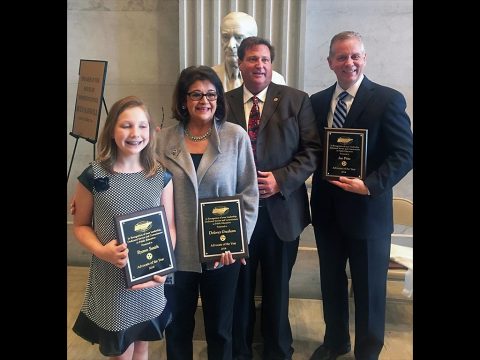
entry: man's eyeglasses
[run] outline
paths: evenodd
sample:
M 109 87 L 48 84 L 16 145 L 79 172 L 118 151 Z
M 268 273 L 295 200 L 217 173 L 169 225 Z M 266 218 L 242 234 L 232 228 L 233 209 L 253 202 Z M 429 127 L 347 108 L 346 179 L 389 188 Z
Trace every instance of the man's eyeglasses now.
M 205 96 L 208 101 L 215 101 L 217 98 L 217 93 L 215 92 L 211 92 L 203 93 L 199 91 L 194 91 L 187 93 L 191 100 L 198 101 L 199 101 Z

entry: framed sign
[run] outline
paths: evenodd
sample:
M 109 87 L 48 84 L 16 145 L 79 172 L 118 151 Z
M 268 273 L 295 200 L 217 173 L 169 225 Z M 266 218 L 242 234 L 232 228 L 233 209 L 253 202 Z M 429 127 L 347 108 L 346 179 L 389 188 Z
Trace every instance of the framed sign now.
M 248 242 L 245 230 L 244 215 L 243 205 L 241 196 L 236 196 L 222 197 L 199 200 L 199 238 L 200 260 L 202 262 L 217 260 L 222 253 L 229 250 L 232 254 L 233 258 L 244 258 L 248 257 Z
M 84 60 L 80 60 L 79 75 L 79 79 L 74 113 L 73 128 L 71 134 L 74 136 L 83 138 L 90 142 L 95 143 L 97 139 L 100 120 L 101 111 L 107 68 L 107 61 L 91 60 Z
M 164 206 L 149 209 L 115 217 L 118 240 L 121 243 L 126 243 L 128 248 L 128 255 L 127 264 L 125 267 L 127 283 L 128 287 L 151 280 L 154 275 L 165 275 L 176 271 L 175 259 L 166 216 Z
M 326 127 L 324 134 L 323 159 L 323 178 L 328 179 L 335 180 L 342 176 L 363 179 L 365 178 L 367 143 L 367 129 L 337 128 L 330 128 Z

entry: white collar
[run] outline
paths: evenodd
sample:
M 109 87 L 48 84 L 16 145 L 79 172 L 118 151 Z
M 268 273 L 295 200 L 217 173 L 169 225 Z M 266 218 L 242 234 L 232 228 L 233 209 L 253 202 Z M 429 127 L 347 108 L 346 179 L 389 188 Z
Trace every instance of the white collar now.
M 354 98 L 355 97 L 361 83 L 364 78 L 364 74 L 362 74 L 359 78 L 352 86 L 347 89 L 342 89 L 339 85 L 337 80 L 337 82 L 335 90 L 333 96 L 334 100 L 335 98 L 336 100 L 341 92 L 346 91 L 350 96 Z
M 248 90 L 244 84 L 243 85 L 244 92 L 243 95 L 243 100 L 244 104 L 248 102 L 254 95 Z M 258 99 L 262 102 L 265 102 L 266 96 L 267 91 L 269 86 L 268 86 L 256 95 Z

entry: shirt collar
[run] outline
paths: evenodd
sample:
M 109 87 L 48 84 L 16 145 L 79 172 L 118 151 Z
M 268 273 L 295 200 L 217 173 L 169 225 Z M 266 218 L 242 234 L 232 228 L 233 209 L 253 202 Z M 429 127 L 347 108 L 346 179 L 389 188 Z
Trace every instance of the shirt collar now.
M 244 92 L 243 93 L 243 100 L 244 104 L 248 102 L 254 95 L 247 89 L 245 85 L 243 85 Z M 268 89 L 268 86 L 256 95 L 259 100 L 264 103 L 266 98 L 266 94 Z
M 352 86 L 345 90 L 341 88 L 337 82 L 333 98 L 336 99 L 337 99 L 340 93 L 344 91 L 347 91 L 348 94 L 354 98 L 355 97 L 359 87 L 364 77 L 364 74 L 362 74 L 359 78 Z

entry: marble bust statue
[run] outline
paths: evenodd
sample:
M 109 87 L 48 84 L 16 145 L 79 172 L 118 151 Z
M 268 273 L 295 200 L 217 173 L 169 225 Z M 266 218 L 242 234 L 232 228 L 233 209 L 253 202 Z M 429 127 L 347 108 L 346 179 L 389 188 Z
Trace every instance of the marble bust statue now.
M 257 36 L 257 25 L 255 19 L 251 16 L 243 12 L 229 12 L 222 20 L 220 29 L 221 35 L 221 42 L 224 53 L 224 62 L 216 65 L 212 67 L 219 77 L 224 87 L 224 91 L 229 91 L 242 85 L 243 81 L 241 73 L 239 69 L 237 50 L 243 39 L 252 36 Z M 286 83 L 282 75 L 275 71 L 272 71 L 272 82 L 278 84 L 285 85 Z

